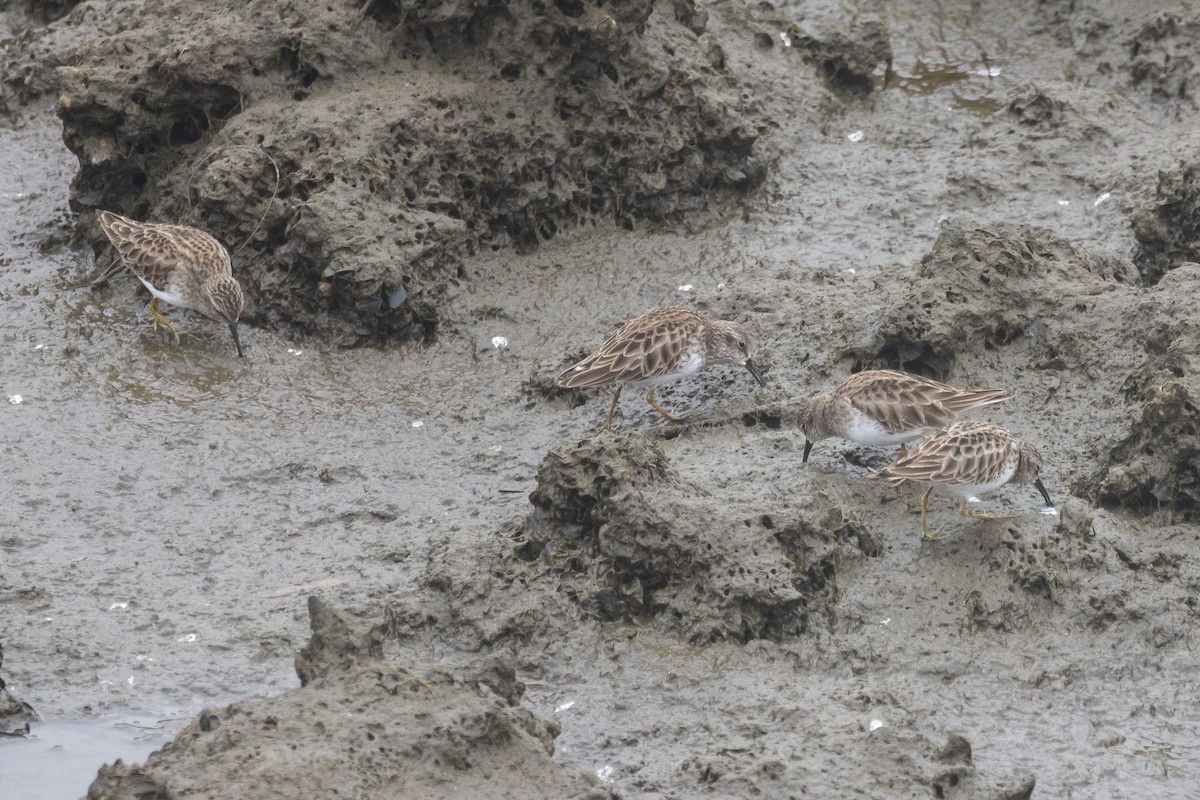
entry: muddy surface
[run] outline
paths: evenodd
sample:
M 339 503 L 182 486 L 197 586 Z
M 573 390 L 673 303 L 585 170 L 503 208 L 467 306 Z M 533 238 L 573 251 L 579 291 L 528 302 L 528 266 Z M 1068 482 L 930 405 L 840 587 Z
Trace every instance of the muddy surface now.
M 299 795 L 371 797 L 415 796 L 445 798 L 494 796 L 499 786 L 507 797 L 555 797 L 603 800 L 616 796 L 594 776 L 570 775 L 551 759 L 558 722 L 538 720 L 519 703 L 524 689 L 510 665 L 494 657 L 463 670 L 421 667 L 383 658 L 383 643 L 389 627 L 381 620 L 375 626 L 332 609 L 314 597 L 309 600 L 313 637 L 295 661 L 302 688 L 275 698 L 244 701 L 218 710 L 206 710 L 171 743 L 149 758 L 144 766 L 117 764 L 103 768 L 87 796 L 97 798 L 133 798 L 151 795 L 182 794 L 285 798 Z M 297 746 L 315 735 L 324 741 L 320 747 Z
M 187 4 L 34 4 L 0 14 L 4 84 L 0 298 L 0 476 L 6 488 L 0 578 L 5 688 L 48 719 L 180 712 L 179 738 L 143 766 L 106 766 L 94 793 L 159 785 L 214 798 L 252 751 L 264 754 L 251 778 L 288 796 L 297 745 L 319 760 L 328 786 L 370 797 L 394 773 L 422 797 L 453 782 L 481 796 L 546 785 L 545 796 L 1193 797 L 1200 778 L 1194 635 L 1200 580 L 1197 546 L 1200 245 L 1196 239 L 1198 14 L 1178 6 L 1013 2 L 957 11 L 932 3 L 570 4 L 498 12 L 480 4 L 351 4 L 306 16 L 290 4 L 254 4 L 246 14 L 171 21 Z M 802 467 L 793 404 L 857 369 L 886 366 L 1015 393 L 985 416 L 1040 446 L 1055 514 L 1027 487 L 1008 487 L 982 501 L 1010 520 L 964 521 L 936 494 L 930 515 L 943 540 L 919 542 L 917 491 L 868 479 L 892 453 L 825 440 Z M 658 394 L 667 407 L 693 411 L 687 427 L 666 426 L 636 395 L 623 398 L 614 432 L 597 435 L 608 396 L 554 390 L 551 377 L 637 311 L 669 300 L 748 324 L 771 372 L 761 390 L 743 370 L 717 369 Z M 78 289 L 105 259 L 89 213 L 101 205 L 156 219 L 203 224 L 229 244 L 250 300 L 243 361 L 216 327 L 180 311 L 182 345 L 153 334 L 135 281 Z M 315 652 L 310 595 L 357 633 L 350 645 Z M 361 744 L 381 717 L 418 721 L 367 754 Z M 346 727 L 314 724 L 337 703 L 355 711 Z

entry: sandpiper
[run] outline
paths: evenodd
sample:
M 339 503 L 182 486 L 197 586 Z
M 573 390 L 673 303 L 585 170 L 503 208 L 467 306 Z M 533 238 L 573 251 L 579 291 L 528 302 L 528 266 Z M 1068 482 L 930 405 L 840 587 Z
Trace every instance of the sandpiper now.
M 898 458 L 874 476 L 897 486 L 907 480 L 930 483 L 930 487 L 921 497 L 921 539 L 926 540 L 939 538 L 927 526 L 928 497 L 936 486 L 959 498 L 959 515 L 980 519 L 997 519 L 1005 517 L 972 512 L 967 505 L 967 499 L 996 490 L 1007 483 L 1034 484 L 1049 507 L 1053 504 L 1040 478 L 1042 456 L 1032 444 L 1018 440 L 1005 430 L 988 422 L 959 422 L 933 434 L 919 445 L 913 453 Z
M 98 211 L 97 218 L 102 229 L 127 266 L 152 294 L 149 308 L 155 328 L 162 327 L 179 339 L 179 330 L 158 309 L 158 301 L 194 310 L 229 327 L 239 356 L 243 355 L 238 335 L 237 324 L 244 307 L 244 299 L 240 285 L 232 276 L 231 260 L 227 250 L 210 234 L 191 226 L 139 222 L 108 211 Z
M 835 436 L 868 446 L 901 445 L 901 456 L 906 454 L 905 444 L 951 424 L 959 412 L 1011 399 L 1011 394 L 1001 389 L 964 390 L 920 376 L 894 370 L 868 370 L 851 375 L 842 381 L 832 394 L 817 394 L 801 402 L 796 419 L 806 438 L 802 461 L 806 462 L 814 443 L 822 439 Z
M 732 364 L 745 366 L 761 385 L 766 385 L 762 372 L 752 357 L 753 352 L 750 337 L 740 324 L 731 321 L 708 320 L 692 309 L 682 306 L 666 306 L 650 310 L 630 320 L 590 355 L 558 376 L 555 385 L 566 388 L 593 387 L 616 383 L 617 387 L 604 426 L 609 429 L 623 386 L 630 385 L 649 388 L 646 401 L 668 421 L 682 420 L 661 407 L 654 399 L 655 387 L 694 375 L 710 364 Z

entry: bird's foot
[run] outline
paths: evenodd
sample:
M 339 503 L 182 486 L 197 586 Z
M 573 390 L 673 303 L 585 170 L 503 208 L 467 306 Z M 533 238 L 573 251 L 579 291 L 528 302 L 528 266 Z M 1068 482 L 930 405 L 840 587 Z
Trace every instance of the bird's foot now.
M 968 517 L 980 520 L 999 520 L 1014 519 L 1018 515 L 1006 514 L 991 514 L 982 512 L 968 511 L 963 515 Z
M 179 329 L 162 314 L 157 305 L 157 297 L 150 302 L 149 309 L 152 319 L 155 332 L 161 328 L 173 336 L 177 344 L 180 342 L 180 334 Z
M 974 510 L 970 508 L 966 499 L 959 501 L 958 510 L 959 516 L 982 520 L 998 520 L 1014 518 L 1015 515 L 1003 515 L 991 514 Z

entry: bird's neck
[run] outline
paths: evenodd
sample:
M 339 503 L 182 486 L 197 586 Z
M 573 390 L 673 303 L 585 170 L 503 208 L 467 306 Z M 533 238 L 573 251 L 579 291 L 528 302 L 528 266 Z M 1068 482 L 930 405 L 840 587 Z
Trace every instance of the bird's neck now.
M 831 395 L 814 395 L 803 401 L 798 415 L 801 428 L 805 430 L 807 437 L 813 440 L 823 439 L 835 434 L 836 430 L 836 405 Z

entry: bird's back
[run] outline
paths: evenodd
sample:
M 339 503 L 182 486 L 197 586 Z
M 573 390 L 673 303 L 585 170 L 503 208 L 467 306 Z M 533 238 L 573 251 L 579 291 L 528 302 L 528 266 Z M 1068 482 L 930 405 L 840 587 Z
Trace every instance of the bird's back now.
M 880 423 L 888 433 L 898 433 L 909 431 L 941 429 L 952 423 L 957 413 L 978 406 L 1010 399 L 1011 395 L 1001 390 L 964 390 L 920 376 L 894 370 L 869 370 L 849 376 L 835 390 L 834 397 L 844 401 Z
M 1006 468 L 1015 456 L 1016 440 L 1006 431 L 990 422 L 959 422 L 930 436 L 914 451 L 882 469 L 878 475 L 893 484 L 908 480 L 983 486 L 993 482 Z
M 594 387 L 612 383 L 635 383 L 663 378 L 677 372 L 684 363 L 685 350 L 704 333 L 705 320 L 697 313 L 684 306 L 669 306 L 653 309 L 627 322 L 592 354 L 558 376 L 555 381 L 556 385 L 566 388 Z
M 196 269 L 205 276 L 232 275 L 230 255 L 217 240 L 206 232 L 190 226 L 138 222 L 108 211 L 99 211 L 97 216 L 100 226 L 121 257 L 135 275 L 159 289 L 166 288 L 173 270 L 181 265 Z

